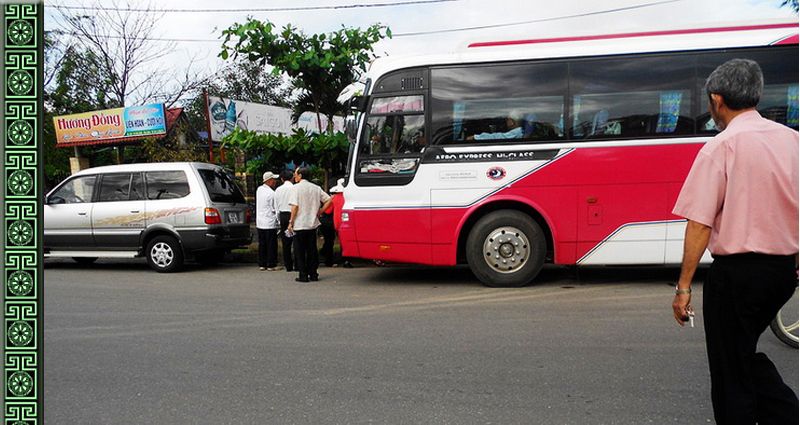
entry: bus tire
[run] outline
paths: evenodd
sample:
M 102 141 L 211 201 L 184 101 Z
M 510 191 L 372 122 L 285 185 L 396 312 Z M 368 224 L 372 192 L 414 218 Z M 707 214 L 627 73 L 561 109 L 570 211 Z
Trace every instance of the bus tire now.
M 485 285 L 491 287 L 521 287 L 531 283 L 543 267 L 546 251 L 546 243 L 544 234 L 540 226 L 527 214 L 514 210 L 500 210 L 488 214 L 477 221 L 470 231 L 466 243 L 466 254 L 468 263 L 474 275 Z

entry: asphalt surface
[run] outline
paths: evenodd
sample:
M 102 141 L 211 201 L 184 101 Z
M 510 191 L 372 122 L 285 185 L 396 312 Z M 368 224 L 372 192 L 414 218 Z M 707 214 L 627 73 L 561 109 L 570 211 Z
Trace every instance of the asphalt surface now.
M 44 412 L 46 424 L 673 424 L 712 424 L 701 302 L 702 284 L 695 285 L 696 328 L 679 328 L 672 318 L 670 303 L 677 269 L 647 268 L 581 269 L 545 268 L 537 285 L 519 289 L 483 288 L 466 268 L 387 267 L 321 268 L 321 282 L 299 285 L 288 272 L 261 272 L 251 265 L 225 264 L 215 267 L 190 266 L 186 272 L 166 275 L 150 271 L 142 261 L 100 261 L 89 268 L 66 261 L 46 261 L 44 299 Z M 760 343 L 796 393 L 798 388 L 798 351 L 783 345 L 767 330 Z

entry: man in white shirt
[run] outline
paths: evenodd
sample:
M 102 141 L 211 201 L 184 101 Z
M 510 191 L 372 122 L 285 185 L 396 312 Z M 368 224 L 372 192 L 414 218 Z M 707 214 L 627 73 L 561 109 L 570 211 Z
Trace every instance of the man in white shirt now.
M 264 173 L 262 178 L 263 184 L 257 189 L 256 196 L 256 224 L 259 242 L 259 250 L 258 261 L 260 270 L 267 270 L 271 271 L 278 270 L 277 265 L 277 236 L 279 225 L 277 211 L 275 207 L 275 194 L 274 189 L 277 185 L 278 179 L 277 175 L 269 171 Z
M 291 213 L 291 208 L 289 204 L 289 197 L 293 187 L 293 173 L 288 170 L 284 170 L 280 176 L 282 183 L 275 191 L 275 203 L 278 214 L 280 226 L 280 238 L 282 243 L 283 257 L 283 261 L 287 272 L 293 271 L 292 247 L 293 239 L 285 234 L 289 224 Z
M 308 174 L 308 168 L 300 168 L 295 171 L 294 176 L 296 183 L 291 192 L 289 203 L 291 207 L 290 223 L 288 229 L 294 232 L 294 245 L 297 267 L 299 275 L 295 280 L 299 282 L 317 281 L 319 277 L 317 271 L 319 262 L 318 258 L 316 230 L 320 225 L 319 216 L 323 211 L 327 209 L 331 202 L 331 197 L 318 186 L 304 179 Z

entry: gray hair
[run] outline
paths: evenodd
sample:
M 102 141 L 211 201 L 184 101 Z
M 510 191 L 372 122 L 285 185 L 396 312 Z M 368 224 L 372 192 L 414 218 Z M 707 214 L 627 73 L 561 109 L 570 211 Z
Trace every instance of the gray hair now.
M 740 110 L 755 107 L 758 103 L 763 91 L 764 81 L 761 69 L 757 62 L 747 59 L 732 59 L 717 67 L 708 77 L 705 84 L 706 95 L 717 94 L 723 98 L 726 106 L 733 110 Z
M 300 175 L 303 179 L 309 179 L 310 175 L 310 171 L 308 167 L 300 167 L 296 169 L 296 173 Z

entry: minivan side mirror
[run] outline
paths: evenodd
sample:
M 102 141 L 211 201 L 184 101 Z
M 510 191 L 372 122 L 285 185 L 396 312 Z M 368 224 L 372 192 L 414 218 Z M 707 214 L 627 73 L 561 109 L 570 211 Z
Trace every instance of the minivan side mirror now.
M 63 198 L 58 196 L 52 196 L 48 198 L 45 198 L 45 204 L 65 204 L 66 202 L 67 201 Z

